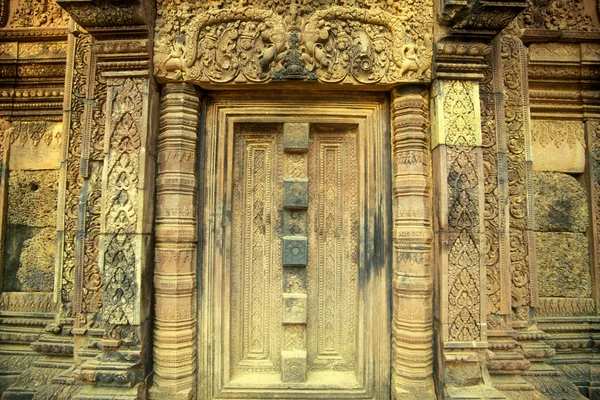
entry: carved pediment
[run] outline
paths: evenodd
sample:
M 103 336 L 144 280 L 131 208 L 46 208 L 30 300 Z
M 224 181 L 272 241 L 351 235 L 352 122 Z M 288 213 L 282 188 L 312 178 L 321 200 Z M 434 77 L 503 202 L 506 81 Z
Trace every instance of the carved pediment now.
M 173 0 L 164 0 L 158 2 L 155 44 L 155 74 L 161 80 L 178 80 L 198 83 L 261 82 L 298 79 L 333 83 L 382 84 L 425 81 L 431 78 L 433 8 L 431 0 L 412 0 L 404 3 L 367 0 L 312 1 L 304 0 L 266 0 L 249 2 L 228 0 L 197 3 L 180 3 Z

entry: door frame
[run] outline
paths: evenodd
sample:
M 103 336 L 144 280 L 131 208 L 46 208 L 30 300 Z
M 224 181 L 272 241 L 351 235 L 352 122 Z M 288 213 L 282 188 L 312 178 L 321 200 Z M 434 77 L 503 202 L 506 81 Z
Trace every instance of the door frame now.
M 220 331 L 217 326 L 217 319 L 213 314 L 214 302 L 222 297 L 216 292 L 224 287 L 221 277 L 214 272 L 222 265 L 224 257 L 216 248 L 224 234 L 222 227 L 222 213 L 219 209 L 226 188 L 223 179 L 219 179 L 230 166 L 225 160 L 233 156 L 222 149 L 224 141 L 233 140 L 229 136 L 235 122 L 277 120 L 294 121 L 293 115 L 299 113 L 330 122 L 347 122 L 351 120 L 362 126 L 367 137 L 364 141 L 371 148 L 370 165 L 361 167 L 360 174 L 370 171 L 376 179 L 369 181 L 368 176 L 362 180 L 370 186 L 367 201 L 373 205 L 363 209 L 371 211 L 360 219 L 369 225 L 363 228 L 367 238 L 379 237 L 385 240 L 372 240 L 371 255 L 384 268 L 368 268 L 361 293 L 368 296 L 366 303 L 371 308 L 367 312 L 367 318 L 377 321 L 376 311 L 385 313 L 388 317 L 373 326 L 378 328 L 367 333 L 370 341 L 372 362 L 366 362 L 365 380 L 379 383 L 358 392 L 345 391 L 331 392 L 321 396 L 310 393 L 311 398 L 368 398 L 385 399 L 390 397 L 391 355 L 391 327 L 392 305 L 391 299 L 392 245 L 391 163 L 390 146 L 389 102 L 386 93 L 354 92 L 335 93 L 303 92 L 301 100 L 296 92 L 271 91 L 267 92 L 214 92 L 208 95 L 204 104 L 200 123 L 199 168 L 197 172 L 199 181 L 198 212 L 199 220 L 198 293 L 197 299 L 198 365 L 198 398 L 261 398 L 261 392 L 245 394 L 223 389 L 223 378 L 219 370 L 221 349 L 217 340 L 213 345 L 212 338 Z M 301 394 L 280 393 L 280 398 L 302 398 Z M 265 109 L 274 110 L 265 118 Z

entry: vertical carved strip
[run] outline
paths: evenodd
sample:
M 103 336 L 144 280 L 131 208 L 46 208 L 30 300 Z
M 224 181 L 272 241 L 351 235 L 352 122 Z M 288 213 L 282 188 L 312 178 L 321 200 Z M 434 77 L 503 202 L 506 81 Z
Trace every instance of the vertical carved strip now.
M 82 374 L 101 384 L 113 384 L 117 382 L 124 386 L 140 388 L 139 384 L 146 376 L 146 347 L 141 345 L 147 340 L 150 311 L 146 298 L 149 286 L 146 282 L 148 275 L 149 249 L 151 228 L 149 221 L 153 213 L 154 166 L 152 133 L 149 128 L 152 115 L 149 111 L 152 100 L 153 91 L 145 71 L 128 71 L 113 73 L 105 72 L 107 88 L 106 119 L 104 142 L 104 162 L 102 174 L 102 191 L 100 221 L 100 246 L 99 263 L 104 275 L 101 319 L 103 331 L 103 338 L 100 343 L 103 353 L 98 357 L 100 364 L 91 362 L 82 366 Z M 119 359 L 114 354 L 121 354 Z
M 196 291 L 197 223 L 196 200 L 197 181 L 196 170 L 197 134 L 200 101 L 199 96 L 194 87 L 187 84 L 166 84 L 162 91 L 158 145 L 157 208 L 155 223 L 156 237 L 154 286 L 155 290 L 154 351 L 154 384 L 149 394 L 151 398 L 162 399 L 169 395 L 178 398 L 191 398 L 195 395 L 196 319 L 195 313 Z
M 136 270 L 140 261 L 140 251 L 135 249 L 136 234 L 141 211 L 138 196 L 140 165 L 140 152 L 142 144 L 143 81 L 133 78 L 111 79 L 110 85 L 109 108 L 107 118 L 110 128 L 105 141 L 106 148 L 104 190 L 106 194 L 103 204 L 102 218 L 104 258 L 105 292 L 103 300 L 103 316 L 108 329 L 107 336 L 113 339 L 121 338 L 120 327 L 139 324 L 139 312 L 136 308 L 140 293 L 137 287 Z
M 338 214 L 338 210 L 342 210 L 341 197 L 341 145 L 330 144 L 319 147 L 319 173 L 321 193 L 318 206 L 319 214 L 320 249 L 319 262 L 323 267 L 320 271 L 319 285 L 321 296 L 319 313 L 321 332 L 320 331 L 319 355 L 337 355 L 341 353 L 339 340 L 341 333 L 340 315 L 341 311 L 340 295 L 337 290 L 341 287 L 341 238 L 343 234 L 341 224 L 342 220 Z
M 532 171 L 529 123 L 529 108 L 528 104 L 526 74 L 524 73 L 525 59 L 524 47 L 518 37 L 511 35 L 502 35 L 501 40 L 501 55 L 504 80 L 505 110 L 505 118 L 507 134 L 509 190 L 510 232 L 510 255 L 512 291 L 512 306 L 515 312 L 516 319 L 526 324 L 529 318 L 529 306 L 535 306 L 537 297 L 536 291 L 534 237 L 530 229 L 533 220 L 531 194 L 532 190 Z
M 283 145 L 285 153 L 285 165 L 286 179 L 284 179 L 284 236 L 282 242 L 282 259 L 285 275 L 283 299 L 284 348 L 281 352 L 281 376 L 282 382 L 307 382 L 307 330 L 308 296 L 306 292 L 307 282 L 308 246 L 307 227 L 308 186 L 309 182 L 307 165 L 310 127 L 308 123 L 285 123 L 283 127 Z
M 74 334 L 83 334 L 86 328 L 93 327 L 97 322 L 98 313 L 101 311 L 104 279 L 101 273 L 98 262 L 99 258 L 100 215 L 102 202 L 102 173 L 104 161 L 104 155 L 103 150 L 105 121 L 103 108 L 106 101 L 106 87 L 105 82 L 96 66 L 97 56 L 94 45 L 96 41 L 92 38 L 90 43 L 89 64 L 86 80 L 86 99 L 83 116 L 84 120 L 80 159 L 80 175 L 82 179 L 82 186 L 79 204 L 78 227 L 76 247 L 75 270 L 74 313 L 76 318 Z
M 507 148 L 506 131 L 504 123 L 504 104 L 500 50 L 500 41 L 497 37 L 492 43 L 492 51 L 486 58 L 486 72 L 484 80 L 480 85 L 483 158 L 484 162 L 484 176 L 485 210 L 484 215 L 486 246 L 486 267 L 488 312 L 487 319 L 489 348 L 494 352 L 494 356 L 487 364 L 495 387 L 502 390 L 532 390 L 531 386 L 519 376 L 525 370 L 530 368 L 531 364 L 523 355 L 514 338 L 516 334 L 511 323 L 511 287 L 509 225 Z
M 8 190 L 8 163 L 10 151 L 10 132 L 11 126 L 9 122 L 2 118 L 0 121 L 0 202 L 0 266 L 3 266 L 6 229 L 8 198 L 7 200 Z M 4 283 L 4 268 L 0 268 L 0 288 L 2 288 Z M 59 274 L 57 272 L 55 278 L 56 279 Z M 55 288 L 57 287 L 55 283 Z
M 247 149 L 247 186 L 245 194 L 246 224 L 245 241 L 249 244 L 245 246 L 245 302 L 244 306 L 250 309 L 242 314 L 246 317 L 245 334 L 244 358 L 255 359 L 268 359 L 270 312 L 271 301 L 270 294 L 270 271 L 264 266 L 270 266 L 272 238 L 271 194 L 273 190 L 271 186 L 272 156 L 272 150 L 274 146 L 274 140 L 264 143 L 249 143 Z
M 439 296 L 438 311 L 442 365 L 446 377 L 444 390 L 451 399 L 460 393 L 480 396 L 485 384 L 482 371 L 485 366 L 484 352 L 487 347 L 487 331 L 486 322 L 487 308 L 486 283 L 484 205 L 484 177 L 480 110 L 479 83 L 472 81 L 450 80 L 437 80 L 432 103 L 433 113 L 433 166 L 435 173 L 435 193 L 436 263 L 438 267 L 436 274 L 436 297 Z
M 393 316 L 392 335 L 393 363 L 392 388 L 394 399 L 435 399 L 432 376 L 433 372 L 432 295 L 433 235 L 431 209 L 431 168 L 429 150 L 427 99 L 418 88 L 394 88 L 391 107 L 392 125 L 392 146 L 393 240 L 394 244 L 393 263 Z
M 592 245 L 592 269 L 592 282 L 596 282 L 593 290 L 593 294 L 596 305 L 596 312 L 600 314 L 600 119 L 591 119 L 586 122 L 586 133 L 588 142 L 589 156 L 590 196 L 591 201 Z
M 67 76 L 66 81 L 65 99 L 63 144 L 65 148 L 65 159 L 61 167 L 60 176 L 60 189 L 57 226 L 58 231 L 57 235 L 60 248 L 57 254 L 57 270 L 62 272 L 56 276 L 60 281 L 60 301 L 62 306 L 61 310 L 63 317 L 74 317 L 73 310 L 74 293 L 75 285 L 76 241 L 79 206 L 82 184 L 80 177 L 80 165 L 85 103 L 87 92 L 87 80 L 89 72 L 90 48 L 91 36 L 81 33 L 77 36 L 69 34 L 69 48 L 74 50 L 69 55 L 68 65 L 73 67 L 67 69 L 72 76 Z
M 508 189 L 507 185 L 506 144 L 504 126 L 500 123 L 504 120 L 502 86 L 499 80 L 499 40 L 494 40 L 492 44 L 492 51 L 486 58 L 487 67 L 484 81 L 480 84 L 482 136 L 482 141 L 484 165 L 484 180 L 485 206 L 484 219 L 486 239 L 486 268 L 488 307 L 488 315 L 510 315 L 510 287 L 508 221 Z M 495 318 L 488 318 L 488 324 L 494 324 Z
M 483 341 L 485 336 L 481 329 L 485 314 L 482 307 L 485 303 L 481 295 L 485 291 L 482 278 L 486 272 L 480 263 L 483 259 L 481 237 L 483 231 L 483 188 L 482 153 L 479 147 L 482 143 L 479 104 L 478 84 L 470 81 L 444 80 L 438 82 L 436 94 L 433 99 L 435 124 L 435 130 L 432 134 L 438 144 L 434 149 L 438 156 L 434 159 L 439 165 L 440 176 L 437 182 L 442 193 L 437 202 L 438 229 L 445 244 L 438 255 L 443 263 L 441 296 L 442 306 L 442 334 L 445 341 L 456 342 Z

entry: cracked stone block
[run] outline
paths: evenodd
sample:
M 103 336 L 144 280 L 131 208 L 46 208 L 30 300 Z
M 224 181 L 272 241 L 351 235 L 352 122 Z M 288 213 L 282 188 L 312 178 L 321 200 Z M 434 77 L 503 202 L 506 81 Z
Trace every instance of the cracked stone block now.
M 585 191 L 575 178 L 565 173 L 534 172 L 534 181 L 535 221 L 535 230 L 543 232 L 586 232 L 588 228 L 588 212 L 587 197 Z
M 549 297 L 586 298 L 591 297 L 591 288 L 590 261 L 587 236 L 582 233 L 537 232 L 537 250 L 539 297 Z

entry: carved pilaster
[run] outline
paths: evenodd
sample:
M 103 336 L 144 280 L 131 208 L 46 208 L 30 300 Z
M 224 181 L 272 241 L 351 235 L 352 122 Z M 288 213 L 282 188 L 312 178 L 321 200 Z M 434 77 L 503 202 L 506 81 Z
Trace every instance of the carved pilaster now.
M 492 42 L 490 54 L 486 56 L 487 67 L 485 76 L 480 85 L 484 174 L 485 210 L 484 217 L 486 245 L 486 268 L 488 311 L 487 317 L 489 349 L 494 353 L 487 366 L 495 387 L 513 394 L 526 395 L 523 391 L 531 393 L 533 386 L 520 377 L 523 371 L 529 369 L 531 364 L 524 356 L 516 339 L 517 332 L 512 328 L 511 303 L 511 287 L 509 225 L 507 151 L 507 140 L 504 119 L 504 98 L 501 72 L 500 41 L 496 39 Z
M 431 168 L 429 148 L 428 112 L 427 95 L 419 87 L 402 87 L 394 90 L 391 108 L 392 125 L 393 207 L 393 234 L 394 242 L 393 265 L 393 359 L 392 392 L 395 399 L 421 399 L 434 398 L 433 371 L 432 291 L 433 287 L 433 234 L 431 208 Z
M 586 133 L 589 152 L 589 168 L 590 186 L 592 238 L 591 247 L 591 261 L 592 282 L 595 282 L 592 294 L 596 304 L 596 313 L 600 313 L 600 119 L 591 119 L 586 122 Z
M 505 100 L 505 122 L 507 133 L 507 154 L 509 197 L 509 224 L 510 252 L 512 325 L 517 332 L 516 338 L 525 356 L 531 363 L 531 367 L 523 372 L 523 377 L 544 395 L 559 394 L 565 398 L 579 398 L 579 393 L 574 386 L 548 363 L 556 354 L 556 350 L 547 344 L 548 334 L 539 329 L 536 323 L 535 310 L 538 304 L 538 288 L 535 234 L 535 219 L 533 203 L 533 166 L 530 124 L 530 114 L 526 51 L 518 34 L 518 30 L 515 23 L 500 36 L 501 62 Z
M 525 57 L 525 50 L 519 38 L 512 35 L 503 34 L 501 38 L 501 51 L 503 82 L 505 98 L 505 122 L 507 131 L 508 151 L 507 155 L 509 179 L 510 240 L 511 246 L 510 253 L 512 292 L 512 306 L 514 310 L 517 326 L 526 326 L 530 317 L 527 309 L 537 304 L 537 296 L 535 262 L 535 237 L 533 233 L 532 175 L 531 139 L 529 121 L 529 106 L 528 102 Z
M 200 100 L 197 91 L 191 84 L 165 84 L 162 91 L 160 122 L 158 145 L 157 208 L 156 218 L 155 283 L 154 384 L 150 391 L 150 398 L 188 399 L 194 396 L 196 388 L 196 334 L 196 272 L 197 243 L 196 178 L 197 131 Z
M 95 173 L 101 175 L 102 198 L 86 198 L 81 204 L 99 209 L 99 244 L 98 264 L 102 271 L 102 308 L 98 310 L 99 315 L 89 321 L 85 318 L 91 310 L 85 302 L 93 298 L 85 283 L 90 281 L 85 270 L 94 266 L 86 251 L 82 252 L 83 262 L 80 280 L 82 286 L 80 310 L 76 332 L 80 337 L 80 346 L 85 343 L 82 336 L 88 328 L 87 340 L 95 341 L 102 352 L 83 354 L 76 372 L 76 378 L 96 384 L 83 390 L 79 396 L 83 398 L 103 398 L 107 396 L 96 386 L 115 385 L 121 388 L 110 395 L 119 398 L 135 397 L 143 390 L 148 354 L 150 305 L 146 299 L 149 294 L 148 275 L 152 258 L 151 247 L 151 223 L 153 212 L 154 170 L 153 139 L 151 130 L 153 97 L 153 88 L 146 71 L 103 72 L 106 81 L 105 130 L 92 128 L 100 122 L 90 120 L 94 115 L 93 108 L 99 106 L 89 101 L 87 134 L 88 148 L 82 144 L 82 175 L 89 175 L 91 195 L 95 171 L 100 164 L 104 169 Z M 93 89 L 104 89 L 91 79 L 89 94 L 93 95 Z M 103 157 L 103 163 L 96 161 L 90 163 L 86 172 L 86 158 L 93 159 Z
M 486 320 L 487 312 L 484 208 L 484 179 L 479 89 L 479 85 L 476 81 L 438 79 L 435 84 L 432 102 L 432 147 L 435 194 L 435 259 L 438 266 L 436 273 L 436 302 L 440 306 L 436 314 L 439 346 L 439 382 L 444 382 L 439 391 L 449 398 L 482 397 L 494 395 L 494 389 L 487 385 L 486 359 L 488 346 Z

